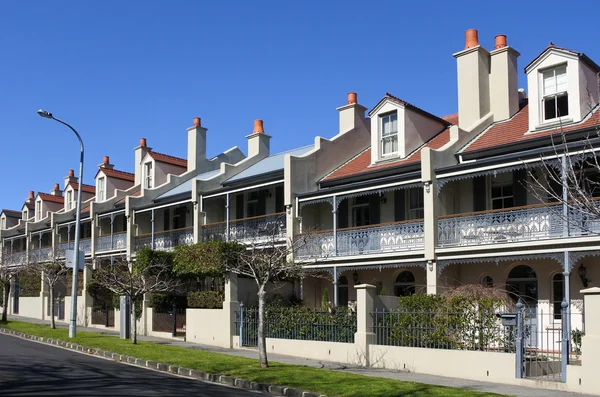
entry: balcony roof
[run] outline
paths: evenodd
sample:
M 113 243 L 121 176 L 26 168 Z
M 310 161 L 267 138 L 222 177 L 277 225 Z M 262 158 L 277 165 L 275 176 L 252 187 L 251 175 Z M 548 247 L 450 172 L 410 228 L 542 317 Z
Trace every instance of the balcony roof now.
M 186 194 L 191 193 L 192 188 L 193 184 L 196 180 L 204 181 L 212 178 L 220 173 L 220 169 L 201 173 L 189 180 L 158 196 L 155 200 L 160 200 L 168 198 Z

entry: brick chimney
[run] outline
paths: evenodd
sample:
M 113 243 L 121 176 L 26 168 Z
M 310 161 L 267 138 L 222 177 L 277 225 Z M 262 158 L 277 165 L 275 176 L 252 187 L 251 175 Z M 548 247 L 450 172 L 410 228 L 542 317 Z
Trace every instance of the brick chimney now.
M 187 157 L 188 171 L 193 170 L 199 170 L 202 168 L 201 164 L 206 161 L 206 149 L 207 129 L 202 126 L 200 117 L 195 117 L 193 121 L 193 126 L 187 129 L 188 133 L 188 155 Z
M 474 29 L 470 29 L 465 32 L 465 49 L 452 55 L 457 59 L 458 94 L 458 102 L 459 128 L 466 130 L 470 130 L 474 124 L 490 112 L 490 55 L 488 51 L 479 44 L 478 35 L 478 31 Z
M 491 59 L 490 90 L 490 105 L 494 122 L 508 119 L 513 115 L 518 112 L 519 108 L 518 76 L 517 59 L 520 53 L 508 46 L 506 35 L 496 35 L 494 49 L 490 54 Z
M 74 169 L 73 171 L 72 169 L 68 171 L 68 176 L 64 178 L 64 184 L 63 191 L 69 184 L 69 183 L 73 182 L 77 183 L 78 180 L 79 179 L 74 176 Z
M 254 126 L 252 134 L 251 134 L 246 137 L 248 140 L 248 157 L 253 157 L 259 155 L 266 157 L 270 155 L 270 142 L 271 136 L 266 134 L 264 131 L 264 125 L 263 120 L 258 119 L 254 121 Z
M 35 199 L 35 192 L 30 190 L 29 195 L 26 201 L 24 202 L 29 203 L 33 203 Z
M 109 163 L 111 162 L 110 161 L 109 156 L 105 156 L 104 155 L 102 164 L 99 165 L 99 168 L 104 169 L 111 169 L 111 171 L 114 167 L 114 165 Z
M 359 122 L 365 123 L 365 113 L 367 109 L 363 106 L 358 104 L 357 98 L 357 94 L 353 92 L 349 92 L 347 96 L 347 104 L 338 108 L 337 109 L 339 113 L 339 133 L 342 134 L 355 128 Z
M 57 183 L 55 183 L 53 189 L 50 193 L 52 195 L 61 197 L 62 195 L 62 190 L 60 190 L 60 185 Z
M 143 167 L 142 162 L 147 153 L 153 149 L 147 146 L 147 142 L 146 138 L 140 138 L 140 145 L 134 149 L 135 153 L 135 158 L 134 173 L 135 175 L 134 180 L 134 184 L 137 185 L 141 184 L 143 176 Z

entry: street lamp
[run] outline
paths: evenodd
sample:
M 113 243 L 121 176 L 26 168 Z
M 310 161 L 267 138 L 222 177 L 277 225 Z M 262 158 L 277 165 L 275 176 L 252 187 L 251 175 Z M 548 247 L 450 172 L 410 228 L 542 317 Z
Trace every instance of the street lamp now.
M 78 139 L 80 144 L 80 157 L 79 186 L 77 196 L 75 230 L 74 253 L 74 261 L 71 300 L 71 316 L 69 326 L 69 338 L 75 338 L 76 334 L 77 302 L 77 291 L 78 281 L 79 259 L 80 227 L 81 199 L 83 179 L 84 151 L 84 146 L 80 135 L 71 125 L 61 120 L 56 118 L 49 112 L 40 109 L 36 112 L 42 117 L 52 119 L 70 128 L 74 132 Z

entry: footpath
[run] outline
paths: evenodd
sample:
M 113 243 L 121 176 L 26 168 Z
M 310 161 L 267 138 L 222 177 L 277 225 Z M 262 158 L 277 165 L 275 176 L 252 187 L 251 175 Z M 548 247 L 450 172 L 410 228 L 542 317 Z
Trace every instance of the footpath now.
M 425 384 L 494 393 L 518 397 L 582 397 L 591 395 L 554 390 L 476 381 L 464 379 L 445 377 L 401 371 L 395 371 L 383 369 L 361 367 L 347 364 L 308 359 L 285 355 L 268 353 L 269 361 L 295 365 L 323 368 L 359 374 L 367 376 L 386 378 L 402 381 L 421 383 Z M 228 349 L 188 342 L 184 341 L 183 338 L 163 338 L 139 335 L 138 339 L 155 343 L 224 354 L 258 359 L 257 349 Z M 79 331 L 119 336 L 118 332 L 110 329 L 78 326 Z M 20 321 L 38 324 L 50 324 L 50 321 L 18 316 L 8 316 L 9 320 Z M 65 328 L 69 326 L 65 323 L 56 323 L 56 327 Z M 461 365 L 458 363 L 448 363 L 452 365 Z

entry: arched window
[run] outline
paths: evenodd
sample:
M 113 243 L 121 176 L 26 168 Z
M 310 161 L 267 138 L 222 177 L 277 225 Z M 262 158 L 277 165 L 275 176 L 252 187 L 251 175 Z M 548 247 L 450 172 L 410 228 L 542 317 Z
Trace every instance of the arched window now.
M 507 283 L 507 289 L 512 299 L 516 302 L 520 297 L 528 306 L 537 305 L 538 295 L 538 287 L 537 276 L 534 270 L 530 267 L 526 265 L 518 265 L 511 270 L 508 276 Z
M 380 296 L 383 289 L 383 285 L 382 281 L 378 281 L 375 283 L 376 289 L 376 294 Z
M 412 272 L 408 271 L 402 271 L 397 277 L 394 283 L 394 296 L 407 296 L 411 295 L 415 293 L 415 278 Z
M 560 320 L 562 317 L 562 307 L 561 305 L 564 298 L 564 276 L 562 273 L 558 273 L 553 276 L 552 281 L 552 287 L 554 315 L 554 319 Z
M 493 288 L 493 278 L 491 277 L 492 276 L 486 275 L 481 278 L 481 283 L 484 287 Z
M 340 276 L 338 280 L 338 305 L 341 306 L 347 306 L 348 304 L 348 281 L 346 277 L 344 276 Z

